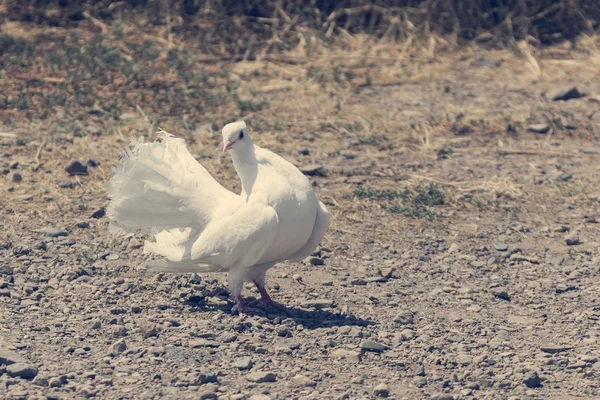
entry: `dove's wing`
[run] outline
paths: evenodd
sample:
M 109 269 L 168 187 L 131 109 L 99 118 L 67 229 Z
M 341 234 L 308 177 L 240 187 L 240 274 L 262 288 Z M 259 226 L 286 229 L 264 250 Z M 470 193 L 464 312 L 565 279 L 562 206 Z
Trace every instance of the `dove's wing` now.
M 234 267 L 251 267 L 259 261 L 278 233 L 279 227 L 279 218 L 274 209 L 263 202 L 252 201 L 243 205 L 234 213 L 209 224 L 191 248 L 191 259 L 199 263 L 203 263 L 222 266 L 228 269 Z

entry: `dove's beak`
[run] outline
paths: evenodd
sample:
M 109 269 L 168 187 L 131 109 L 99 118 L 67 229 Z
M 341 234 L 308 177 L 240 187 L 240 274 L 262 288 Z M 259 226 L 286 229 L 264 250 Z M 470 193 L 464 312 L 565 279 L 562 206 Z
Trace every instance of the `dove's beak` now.
M 228 141 L 224 144 L 223 149 L 223 153 L 227 152 L 233 145 L 233 142 L 229 141 Z

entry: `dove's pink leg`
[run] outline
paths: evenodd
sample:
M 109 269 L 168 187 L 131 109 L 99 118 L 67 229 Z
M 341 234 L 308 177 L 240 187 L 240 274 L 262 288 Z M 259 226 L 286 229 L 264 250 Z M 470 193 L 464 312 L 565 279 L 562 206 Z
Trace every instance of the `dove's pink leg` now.
M 253 280 L 258 290 L 261 295 L 261 300 L 265 305 L 269 307 L 281 309 L 285 309 L 285 306 L 272 300 L 265 287 L 265 276 L 264 274 Z

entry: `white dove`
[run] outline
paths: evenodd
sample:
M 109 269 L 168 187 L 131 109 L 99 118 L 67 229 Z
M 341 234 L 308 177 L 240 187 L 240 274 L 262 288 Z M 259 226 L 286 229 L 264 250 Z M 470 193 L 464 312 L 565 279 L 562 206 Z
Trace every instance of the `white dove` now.
M 277 263 L 287 260 L 299 261 L 311 254 L 321 241 L 329 225 L 330 215 L 323 203 L 318 200 L 308 179 L 293 165 L 274 153 L 253 144 L 244 121 L 238 121 L 225 126 L 222 131 L 224 153 L 229 152 L 242 184 L 241 194 L 237 195 L 221 186 L 187 150 L 184 140 L 162 131 L 154 143 L 134 142 L 117 165 L 109 182 L 109 204 L 107 212 L 111 227 L 126 233 L 140 231 L 153 233 L 155 242 L 145 242 L 144 251 L 165 257 L 166 260 L 149 267 L 156 271 L 178 273 L 228 271 L 228 286 L 237 304 L 232 311 L 245 312 L 241 294 L 244 280 L 254 282 L 260 292 L 262 301 L 267 305 L 276 306 L 265 288 L 265 272 Z

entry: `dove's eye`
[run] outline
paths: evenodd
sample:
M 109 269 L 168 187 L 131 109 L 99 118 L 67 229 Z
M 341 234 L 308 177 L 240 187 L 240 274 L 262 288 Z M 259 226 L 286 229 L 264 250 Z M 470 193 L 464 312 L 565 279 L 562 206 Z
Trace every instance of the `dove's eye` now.
M 239 135 L 239 139 L 243 139 L 244 135 L 244 133 L 242 130 Z

